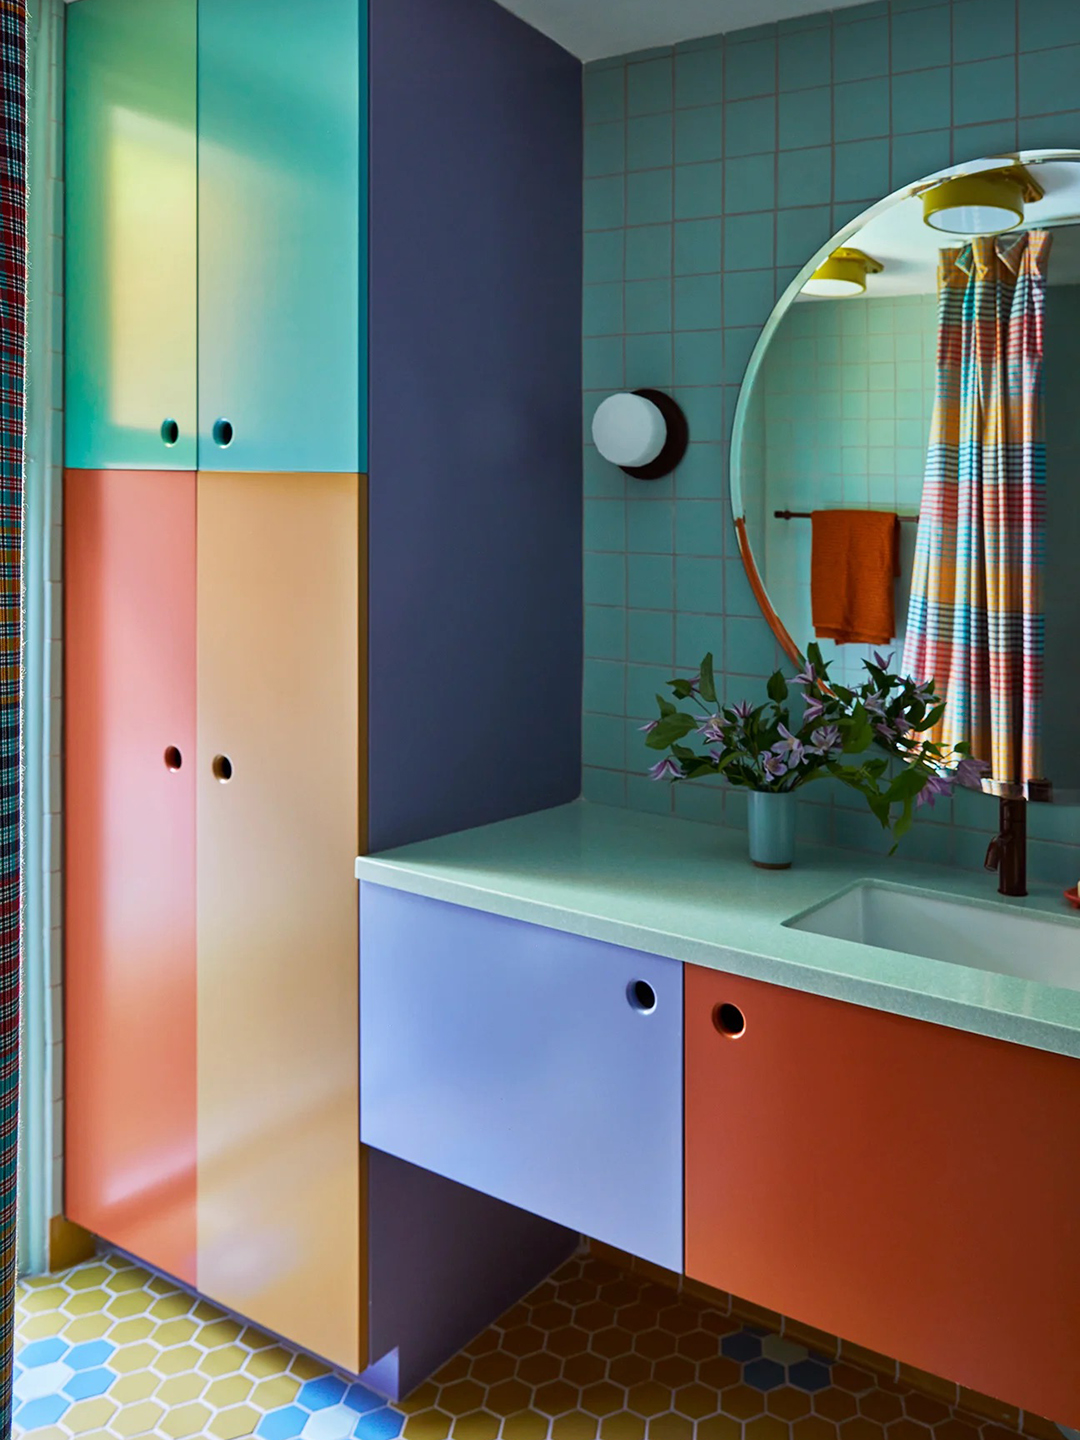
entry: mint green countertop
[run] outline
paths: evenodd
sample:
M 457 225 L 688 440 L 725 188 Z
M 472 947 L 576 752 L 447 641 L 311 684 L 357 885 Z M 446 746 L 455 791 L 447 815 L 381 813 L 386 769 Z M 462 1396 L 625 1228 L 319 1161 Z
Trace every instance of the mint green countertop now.
M 996 894 L 996 877 L 803 845 L 790 872 L 757 871 L 746 859 L 746 833 L 580 802 L 356 860 L 358 879 L 736 974 L 1062 1054 L 1080 1057 L 1080 992 L 788 928 L 782 923 L 861 879 L 889 880 L 953 897 L 1051 914 L 1076 925 L 1077 970 L 1080 975 L 1080 914 L 1074 918 L 1056 891 L 1035 885 L 1026 900 L 1006 900 Z

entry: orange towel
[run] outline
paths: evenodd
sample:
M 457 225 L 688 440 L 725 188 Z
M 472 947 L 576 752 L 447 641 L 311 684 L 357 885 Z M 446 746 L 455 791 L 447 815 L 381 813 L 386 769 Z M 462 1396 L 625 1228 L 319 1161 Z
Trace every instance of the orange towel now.
M 899 519 L 895 512 L 867 510 L 813 510 L 811 584 L 813 624 L 818 637 L 831 639 L 839 643 L 862 643 L 885 646 L 895 637 L 894 579 L 899 573 Z

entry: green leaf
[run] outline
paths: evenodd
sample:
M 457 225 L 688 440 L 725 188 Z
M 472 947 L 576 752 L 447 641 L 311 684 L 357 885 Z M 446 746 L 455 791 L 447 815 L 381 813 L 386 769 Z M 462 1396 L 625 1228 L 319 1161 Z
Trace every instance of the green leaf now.
M 676 706 L 657 693 L 656 698 L 661 716 L 666 717 L 676 713 Z
M 716 703 L 717 697 L 715 685 L 713 656 L 711 652 L 704 657 L 701 663 L 699 683 L 701 696 L 709 703 Z
M 818 675 L 827 675 L 827 667 L 823 659 L 821 650 L 817 642 L 811 642 L 807 647 L 806 655 L 808 660 L 813 666 Z
M 789 692 L 789 688 L 781 670 L 776 670 L 767 682 L 767 692 L 771 700 L 778 704 L 787 699 Z
M 694 693 L 694 689 L 690 682 L 684 678 L 680 678 L 666 682 L 672 690 L 677 699 L 688 699 L 692 697 Z
M 646 745 L 651 749 L 664 750 L 693 731 L 698 728 L 698 721 L 693 717 L 682 712 L 676 712 L 663 717 L 646 737 Z

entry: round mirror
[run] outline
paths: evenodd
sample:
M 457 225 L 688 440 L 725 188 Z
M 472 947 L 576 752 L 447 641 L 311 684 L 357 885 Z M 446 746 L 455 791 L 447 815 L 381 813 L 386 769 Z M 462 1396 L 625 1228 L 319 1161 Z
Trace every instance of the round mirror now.
M 1046 150 L 990 157 L 933 174 L 874 204 L 807 261 L 776 306 L 753 353 L 739 397 L 732 442 L 731 500 L 743 563 L 763 613 L 794 663 L 816 642 L 835 684 L 859 684 L 875 655 L 892 658 L 889 669 L 933 684 L 946 710 L 933 738 L 967 743 L 988 768 L 987 789 L 1042 800 L 1080 789 L 1080 757 L 1074 737 L 1074 574 L 1080 566 L 1080 406 L 1074 390 L 1080 363 L 1080 150 Z

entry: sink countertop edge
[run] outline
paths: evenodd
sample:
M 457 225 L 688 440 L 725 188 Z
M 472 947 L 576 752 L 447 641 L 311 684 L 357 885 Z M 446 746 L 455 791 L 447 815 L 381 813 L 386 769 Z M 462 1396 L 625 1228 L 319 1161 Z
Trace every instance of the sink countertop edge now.
M 1080 992 L 791 928 L 784 922 L 859 881 L 883 880 L 981 904 L 1000 904 L 1066 919 L 1051 887 L 1035 887 L 1027 901 L 1005 901 L 985 889 L 989 876 L 821 847 L 806 847 L 790 872 L 754 871 L 745 857 L 745 833 L 693 822 L 580 802 L 356 859 L 357 879 L 721 971 L 1080 1059 Z M 1077 920 L 1077 963 L 1080 970 L 1080 924 Z

